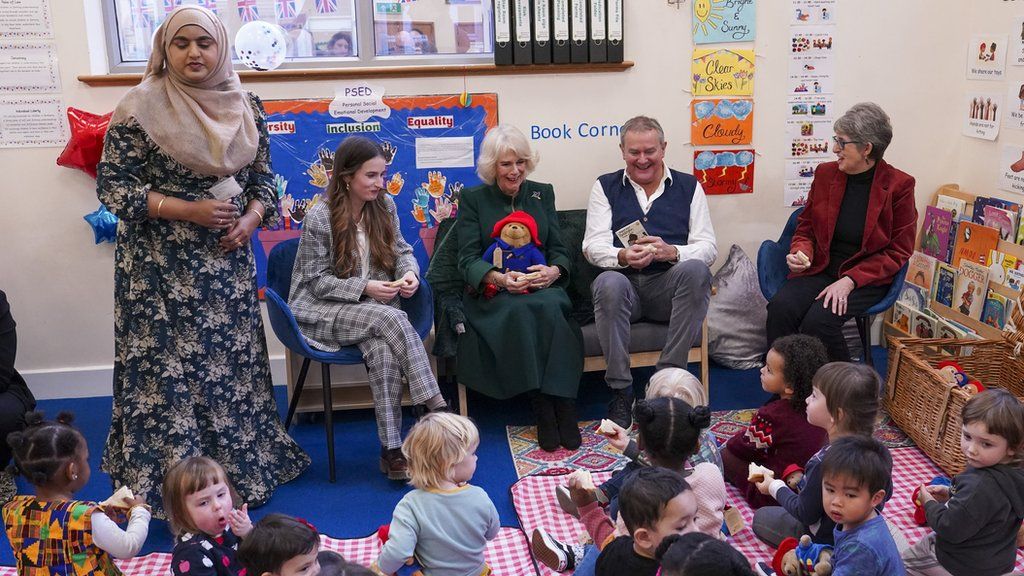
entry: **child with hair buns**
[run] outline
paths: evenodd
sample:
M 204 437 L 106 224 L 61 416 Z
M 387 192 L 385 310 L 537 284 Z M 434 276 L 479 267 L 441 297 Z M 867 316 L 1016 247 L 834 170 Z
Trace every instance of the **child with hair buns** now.
M 82 434 L 72 426 L 73 414 L 61 412 L 55 421 L 45 421 L 42 412 L 31 412 L 25 415 L 26 429 L 9 434 L 7 440 L 12 449 L 14 462 L 8 471 L 24 476 L 35 488 L 36 496 L 19 495 L 3 507 L 4 524 L 21 576 L 47 576 L 54 574 L 82 576 L 92 574 L 121 575 L 112 559 L 132 557 L 138 553 L 147 537 L 151 514 L 142 499 L 128 496 L 106 505 L 75 499 L 74 495 L 88 483 L 91 472 L 88 446 Z M 107 515 L 128 514 L 128 527 L 124 531 Z

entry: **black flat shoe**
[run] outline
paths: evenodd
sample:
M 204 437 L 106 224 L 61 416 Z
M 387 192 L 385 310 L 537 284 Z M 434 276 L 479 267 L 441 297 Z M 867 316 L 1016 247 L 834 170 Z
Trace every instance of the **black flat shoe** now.
M 537 393 L 531 396 L 531 403 L 537 425 L 537 436 L 538 444 L 542 450 L 550 452 L 556 451 L 560 445 L 559 431 L 553 398 L 545 394 Z
M 576 400 L 571 398 L 553 397 L 554 407 L 557 424 L 557 428 L 560 444 L 565 448 L 571 451 L 577 450 L 582 445 L 582 439 L 580 429 L 578 425 L 578 418 L 576 410 Z

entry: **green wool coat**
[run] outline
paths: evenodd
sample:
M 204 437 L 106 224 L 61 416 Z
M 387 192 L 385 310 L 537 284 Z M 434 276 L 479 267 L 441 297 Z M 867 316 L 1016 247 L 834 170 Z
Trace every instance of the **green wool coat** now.
M 565 290 L 572 267 L 568 251 L 561 239 L 552 186 L 525 180 L 515 198 L 506 195 L 495 185 L 482 185 L 462 192 L 455 230 L 459 247 L 458 268 L 466 284 L 472 288 L 463 298 L 467 331 L 458 338 L 457 368 L 459 381 L 469 387 L 491 397 L 502 399 L 533 390 L 557 396 L 572 398 L 576 396 L 583 365 L 582 338 L 578 324 L 572 317 L 572 304 Z M 560 267 L 563 276 L 551 287 L 527 294 L 510 294 L 504 291 L 489 299 L 482 297 L 482 278 L 495 267 L 482 259 L 482 254 L 494 240 L 491 235 L 495 223 L 515 210 L 526 211 L 536 220 L 541 251 L 550 265 Z

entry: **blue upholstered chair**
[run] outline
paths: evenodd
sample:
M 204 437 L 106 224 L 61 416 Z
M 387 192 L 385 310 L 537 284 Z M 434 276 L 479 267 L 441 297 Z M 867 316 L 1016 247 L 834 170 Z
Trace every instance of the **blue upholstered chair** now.
M 361 364 L 364 360 L 357 346 L 346 346 L 335 352 L 326 352 L 310 347 L 300 332 L 297 323 L 287 302 L 289 295 L 293 267 L 299 240 L 293 239 L 279 243 L 272 249 L 268 259 L 267 282 L 265 294 L 269 317 L 274 333 L 290 351 L 304 358 L 289 404 L 285 425 L 288 429 L 295 413 L 311 360 L 319 362 L 322 368 L 324 420 L 328 452 L 330 481 L 335 483 L 335 466 L 332 412 L 333 403 L 329 365 L 348 365 Z M 433 319 L 433 297 L 429 285 L 421 278 L 419 288 L 412 298 L 402 300 L 402 307 L 406 312 L 412 325 L 422 339 L 430 333 Z
M 786 280 L 789 270 L 785 262 L 797 224 L 797 218 L 803 210 L 802 206 L 792 213 L 778 241 L 766 240 L 762 243 L 758 251 L 757 266 L 760 288 L 765 298 L 770 301 Z M 863 350 L 862 359 L 869 365 L 873 366 L 873 360 L 870 352 L 871 342 L 869 326 L 873 316 L 887 311 L 897 300 L 907 272 L 908 267 L 905 263 L 895 276 L 889 291 L 883 299 L 864 313 L 855 318 Z

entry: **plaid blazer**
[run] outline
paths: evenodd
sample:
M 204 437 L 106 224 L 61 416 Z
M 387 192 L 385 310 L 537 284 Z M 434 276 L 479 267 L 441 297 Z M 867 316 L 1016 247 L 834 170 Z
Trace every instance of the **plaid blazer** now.
M 303 334 L 312 346 L 327 351 L 337 351 L 342 345 L 334 334 L 334 325 L 339 318 L 365 322 L 365 312 L 354 309 L 352 305 L 369 300 L 363 293 L 369 280 L 391 281 L 401 277 L 410 270 L 419 276 L 419 269 L 411 247 L 405 240 L 400 229 L 396 206 L 390 196 L 384 195 L 384 202 L 392 216 L 395 238 L 396 267 L 393 273 L 379 268 L 371 262 L 367 277 L 358 275 L 342 278 L 335 275 L 332 233 L 330 223 L 330 210 L 326 201 L 318 202 L 306 216 L 293 270 L 289 298 L 289 305 Z M 399 298 L 397 297 L 387 304 L 399 308 Z M 349 252 L 352 259 L 359 260 L 358 250 Z

